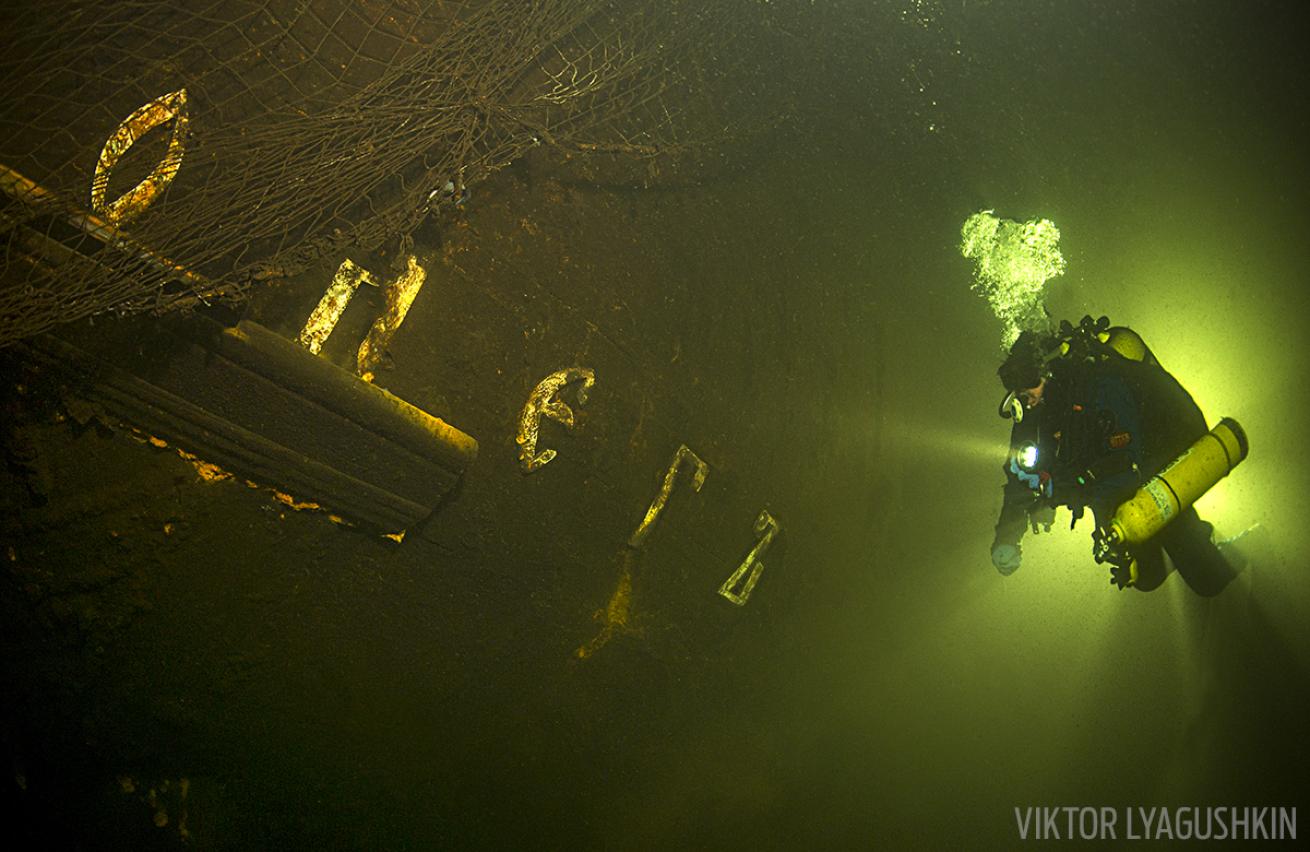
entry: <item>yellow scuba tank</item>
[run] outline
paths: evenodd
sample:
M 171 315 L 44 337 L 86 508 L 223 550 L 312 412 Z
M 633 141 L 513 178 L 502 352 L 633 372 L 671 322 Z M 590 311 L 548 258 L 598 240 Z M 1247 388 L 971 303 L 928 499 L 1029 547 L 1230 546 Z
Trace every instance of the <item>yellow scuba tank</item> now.
M 1097 334 L 1097 338 L 1110 349 L 1130 360 L 1141 362 L 1154 366 L 1159 366 L 1152 352 L 1138 333 L 1129 328 L 1120 326 L 1113 326 Z
M 1060 335 L 1063 338 L 1056 352 L 1056 357 L 1062 357 L 1067 355 L 1081 344 L 1085 353 L 1087 342 L 1093 337 L 1108 350 L 1129 360 L 1141 362 L 1154 366 L 1159 366 L 1158 362 L 1140 335 L 1130 328 L 1122 326 L 1110 326 L 1108 317 L 1103 316 L 1094 321 L 1089 315 L 1084 317 L 1077 327 L 1066 322 L 1062 323 Z
M 1154 536 L 1179 514 L 1187 509 L 1246 457 L 1249 451 L 1248 439 L 1242 427 L 1232 418 L 1224 418 L 1220 423 L 1144 484 L 1134 495 L 1119 506 L 1111 520 L 1094 534 L 1096 560 L 1122 563 L 1130 546 L 1142 543 Z M 1129 564 L 1129 579 L 1121 585 L 1132 585 L 1137 579 L 1136 560 Z

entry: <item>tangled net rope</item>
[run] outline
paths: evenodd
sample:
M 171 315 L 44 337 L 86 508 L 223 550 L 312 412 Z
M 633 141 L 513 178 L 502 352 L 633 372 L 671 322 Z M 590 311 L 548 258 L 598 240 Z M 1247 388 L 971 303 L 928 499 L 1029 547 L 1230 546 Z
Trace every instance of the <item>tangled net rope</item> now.
M 412 0 L 139 0 L 123 2 L 45 0 L 0 13 L 9 42 L 0 73 L 0 346 L 92 313 L 162 312 L 244 297 L 259 281 L 295 274 L 325 255 L 355 246 L 368 250 L 410 232 L 439 204 L 539 146 L 653 158 L 700 142 L 688 128 L 717 60 L 751 0 L 489 0 L 459 3 Z

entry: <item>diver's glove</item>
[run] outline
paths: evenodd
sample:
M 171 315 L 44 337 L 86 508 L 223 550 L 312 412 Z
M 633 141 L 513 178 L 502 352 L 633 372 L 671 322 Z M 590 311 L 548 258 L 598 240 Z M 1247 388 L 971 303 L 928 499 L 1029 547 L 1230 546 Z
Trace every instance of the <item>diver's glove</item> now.
M 1055 510 L 1054 506 L 1048 505 L 1042 505 L 1028 511 L 1028 519 L 1033 533 L 1037 534 L 1041 532 L 1050 532 L 1054 522 L 1055 514 Z
M 1045 471 L 1027 471 L 1018 464 L 1017 458 L 1012 458 L 1009 463 L 1009 470 L 1014 476 L 1036 494 L 1048 499 L 1052 498 L 1054 493 L 1054 485 L 1050 474 Z
M 1132 553 L 1116 545 L 1102 529 L 1099 528 L 1093 532 L 1093 556 L 1096 562 L 1109 564 L 1110 570 L 1110 582 L 1121 590 L 1136 584 L 1138 578 L 1137 563 Z
M 1120 590 L 1124 589 L 1135 584 L 1137 579 L 1133 564 L 1131 560 L 1125 564 L 1111 563 L 1110 570 L 1111 577 L 1110 582 L 1114 584 Z
M 993 564 L 1000 574 L 1007 576 L 1011 574 L 1021 566 L 1021 548 L 1019 544 L 997 543 L 993 545 L 991 555 Z
M 1027 471 L 1019 465 L 1017 458 L 1011 458 L 1009 464 L 1009 470 L 1018 480 L 1022 482 L 1031 490 L 1036 491 L 1040 490 L 1041 484 L 1039 473 Z

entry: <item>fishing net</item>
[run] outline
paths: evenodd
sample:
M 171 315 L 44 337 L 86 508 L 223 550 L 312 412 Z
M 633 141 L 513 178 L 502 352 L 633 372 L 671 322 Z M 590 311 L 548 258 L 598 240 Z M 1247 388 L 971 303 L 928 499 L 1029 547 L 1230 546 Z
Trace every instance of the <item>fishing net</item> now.
M 403 0 L 43 0 L 0 11 L 6 45 L 0 72 L 0 347 L 65 321 L 97 313 L 161 312 L 243 297 L 259 282 L 294 274 L 323 256 L 355 247 L 368 250 L 410 233 L 425 217 L 457 203 L 469 187 L 539 145 L 580 153 L 657 157 L 699 143 L 692 114 L 713 100 L 711 80 L 749 2 L 650 0 L 486 0 L 480 3 Z

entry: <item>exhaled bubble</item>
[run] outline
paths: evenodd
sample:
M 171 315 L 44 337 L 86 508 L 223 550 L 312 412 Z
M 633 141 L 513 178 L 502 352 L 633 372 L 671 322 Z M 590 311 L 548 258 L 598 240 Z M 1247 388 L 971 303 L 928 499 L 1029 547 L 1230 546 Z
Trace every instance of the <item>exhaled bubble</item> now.
M 972 289 L 983 295 L 1003 325 L 1002 346 L 1008 348 L 1022 330 L 1044 326 L 1046 318 L 1042 296 L 1044 283 L 1064 271 L 1065 261 L 1059 249 L 1060 231 L 1050 219 L 1032 219 L 1022 222 L 997 217 L 991 209 L 972 214 L 962 226 L 960 249 L 963 256 L 976 262 Z

